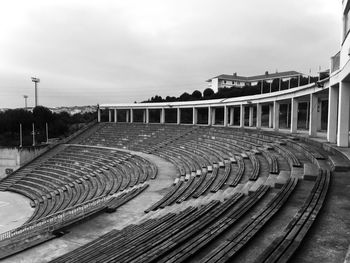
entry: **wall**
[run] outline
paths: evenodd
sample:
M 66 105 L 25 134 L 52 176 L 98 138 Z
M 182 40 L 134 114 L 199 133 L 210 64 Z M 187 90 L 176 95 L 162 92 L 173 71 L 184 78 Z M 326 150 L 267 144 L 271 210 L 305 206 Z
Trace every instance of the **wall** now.
M 342 19 L 343 19 L 342 23 L 341 34 L 342 37 L 341 38 L 342 43 L 340 57 L 340 68 L 343 68 L 345 65 L 349 60 L 350 41 L 350 32 L 348 33 L 344 31 L 345 26 L 346 22 L 345 16 L 346 15 L 342 14 Z M 346 10 L 350 7 L 347 7 L 349 1 L 344 1 L 343 4 L 343 8 L 345 13 L 347 13 L 350 11 Z M 350 17 L 348 14 L 348 19 L 350 19 Z
M 10 168 L 14 170 L 18 168 L 20 163 L 19 157 L 18 150 L 15 146 L 14 148 L 0 148 L 0 178 L 2 178 L 6 176 L 5 171 L 8 168 Z
M 214 92 L 217 92 L 219 87 L 219 82 L 218 78 L 214 78 L 211 80 L 211 84 L 210 88 L 213 89 Z
M 17 147 L 7 148 L 1 147 L 0 150 L 0 178 L 3 178 L 7 176 L 5 172 L 7 168 L 15 170 L 19 168 L 22 165 L 30 161 L 41 153 L 45 150 L 47 146 L 36 146 L 34 147 L 25 147 L 20 149 Z

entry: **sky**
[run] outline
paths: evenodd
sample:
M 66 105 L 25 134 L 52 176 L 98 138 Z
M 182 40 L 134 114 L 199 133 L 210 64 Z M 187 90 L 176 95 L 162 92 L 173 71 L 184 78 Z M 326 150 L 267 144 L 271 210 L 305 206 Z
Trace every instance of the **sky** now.
M 324 69 L 329 67 L 330 57 L 340 49 L 341 1 L 317 0 L 300 1 L 290 0 L 256 0 L 252 1 L 236 0 L 93 0 L 13 0 L 2 2 L 0 12 L 0 108 L 24 107 L 24 95 L 28 95 L 28 106 L 34 106 L 34 85 L 31 81 L 31 77 L 40 77 L 39 90 L 39 104 L 49 107 L 83 105 L 95 105 L 99 103 L 126 103 L 145 100 L 155 95 L 166 96 L 178 96 L 185 92 L 191 93 L 195 90 L 203 91 L 208 86 L 207 79 L 221 74 L 258 75 L 267 71 L 271 72 L 293 70 L 315 74 L 319 68 Z

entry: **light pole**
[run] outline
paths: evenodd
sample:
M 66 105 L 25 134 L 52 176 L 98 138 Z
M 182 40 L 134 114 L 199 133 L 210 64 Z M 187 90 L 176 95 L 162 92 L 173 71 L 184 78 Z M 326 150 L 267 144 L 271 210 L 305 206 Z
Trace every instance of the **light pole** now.
M 40 81 L 40 79 L 35 77 L 31 77 L 32 82 L 36 83 L 35 84 L 35 107 L 38 106 L 38 99 L 37 86 Z
M 27 101 L 28 95 L 23 95 L 25 102 L 25 110 L 27 110 Z

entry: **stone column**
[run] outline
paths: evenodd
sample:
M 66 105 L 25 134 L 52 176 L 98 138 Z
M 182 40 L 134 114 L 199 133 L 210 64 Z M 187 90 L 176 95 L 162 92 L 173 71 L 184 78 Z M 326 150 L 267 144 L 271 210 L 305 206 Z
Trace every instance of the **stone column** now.
M 111 117 L 111 113 L 112 113 L 111 109 L 108 110 L 109 116 L 109 122 L 113 121 L 112 120 Z
M 130 123 L 133 123 L 133 110 L 131 107 L 130 112 Z
M 279 118 L 280 108 L 280 104 L 276 101 L 274 101 L 273 106 L 273 129 L 276 131 L 280 130 L 279 129 Z
M 322 114 L 321 115 L 322 111 L 322 103 L 321 99 L 318 99 L 317 114 L 317 130 L 321 130 L 322 127 L 321 126 L 322 118 L 321 120 Z
M 291 103 L 291 122 L 290 131 L 291 133 L 295 133 L 297 132 L 298 114 L 298 100 L 296 98 L 292 98 Z
M 209 126 L 212 125 L 212 124 L 211 120 L 212 122 L 212 116 L 211 118 L 212 113 L 211 115 L 212 111 L 211 107 L 208 107 L 208 124 Z
M 117 109 L 114 109 L 114 122 L 117 123 Z
M 289 121 L 289 117 L 290 105 L 291 104 L 287 103 L 287 107 L 286 120 L 286 126 L 288 129 Z
M 349 113 L 350 109 L 349 105 L 350 93 L 350 83 L 348 82 L 340 82 L 339 89 L 338 120 L 337 144 L 340 147 L 349 147 Z
M 198 111 L 194 106 L 193 108 L 193 125 L 196 125 L 197 123 Z
M 261 128 L 262 112 L 262 106 L 259 102 L 257 105 L 256 125 L 256 128 L 259 129 Z
M 223 125 L 226 127 L 228 124 L 228 115 L 227 117 L 228 114 L 227 107 L 225 104 L 224 108 L 224 112 Z
M 160 123 L 163 124 L 165 123 L 165 109 L 163 108 L 161 108 L 160 117 Z
M 317 134 L 317 119 L 318 121 L 317 114 L 318 100 L 317 95 L 313 94 L 310 94 L 310 108 L 309 127 L 309 135 L 312 136 L 316 136 Z
M 146 108 L 145 113 L 145 121 L 147 125 L 149 122 L 149 110 L 150 109 Z
M 281 83 L 282 79 L 280 77 L 279 79 L 279 92 L 281 89 Z
M 309 112 L 310 114 L 309 109 L 310 109 L 309 104 L 311 103 L 307 102 L 305 103 L 307 103 L 306 112 L 306 117 L 305 128 L 308 128 L 309 118 Z
M 212 108 L 212 114 L 211 115 L 212 119 L 211 124 L 214 125 L 215 125 L 216 121 L 216 109 L 214 108 Z
M 332 86 L 330 87 L 329 88 L 329 94 L 328 109 L 328 113 L 327 134 L 327 140 L 331 143 L 336 143 L 337 139 L 337 128 L 336 130 L 337 124 L 337 111 L 338 107 L 339 87 L 337 86 Z
M 177 108 L 177 124 L 179 125 L 181 122 L 181 109 L 179 108 Z
M 126 122 L 129 122 L 130 118 L 129 120 L 130 114 L 130 113 L 128 109 L 126 111 Z
M 229 125 L 232 126 L 234 125 L 234 107 L 231 107 L 230 110 L 230 121 Z
M 269 128 L 272 128 L 273 126 L 273 106 L 271 103 L 269 106 Z
M 253 125 L 253 116 L 254 110 L 253 106 L 250 106 L 249 109 L 249 127 L 252 127 Z
M 243 104 L 241 104 L 240 107 L 240 127 L 243 128 L 244 126 L 244 122 L 245 116 L 244 112 L 245 114 L 245 108 Z

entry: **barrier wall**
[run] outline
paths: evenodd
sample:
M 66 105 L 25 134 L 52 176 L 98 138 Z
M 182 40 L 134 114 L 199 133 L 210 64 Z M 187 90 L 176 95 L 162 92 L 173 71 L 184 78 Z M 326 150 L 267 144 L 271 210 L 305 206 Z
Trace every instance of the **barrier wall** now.
M 24 164 L 30 161 L 43 152 L 47 147 L 47 145 L 43 145 L 41 146 L 35 146 L 19 148 L 17 147 L 7 147 L 9 148 L 1 147 L 0 150 L 0 178 L 3 178 L 7 176 L 6 171 L 6 169 L 12 169 L 13 171 L 17 169 Z

